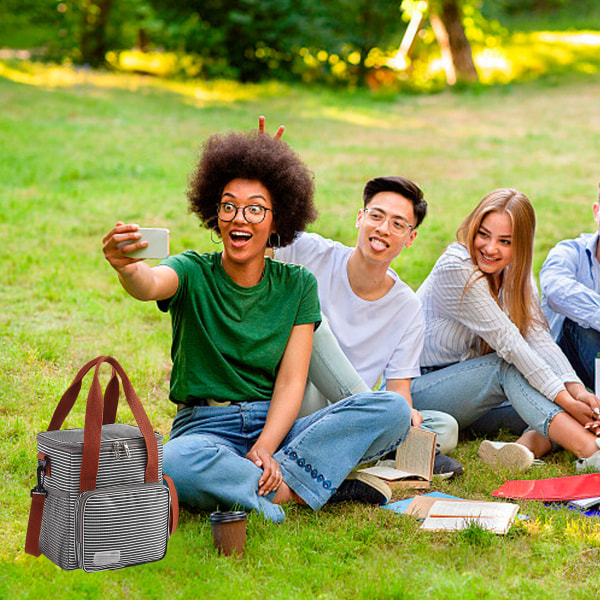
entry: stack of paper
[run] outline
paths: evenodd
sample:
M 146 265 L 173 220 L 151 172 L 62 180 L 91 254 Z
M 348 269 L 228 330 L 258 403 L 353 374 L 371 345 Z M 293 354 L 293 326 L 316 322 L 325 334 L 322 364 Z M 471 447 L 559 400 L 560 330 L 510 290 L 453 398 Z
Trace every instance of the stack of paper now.
M 587 498 L 576 500 L 569 501 L 567 504 L 583 511 L 600 508 L 600 497 L 590 497 L 592 498 Z

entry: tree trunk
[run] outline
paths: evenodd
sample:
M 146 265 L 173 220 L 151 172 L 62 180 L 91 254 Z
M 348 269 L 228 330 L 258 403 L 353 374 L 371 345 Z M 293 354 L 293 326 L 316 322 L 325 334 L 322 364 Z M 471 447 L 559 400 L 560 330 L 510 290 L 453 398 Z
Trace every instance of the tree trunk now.
M 441 50 L 443 67 L 445 71 L 448 84 L 453 85 L 458 82 L 478 82 L 478 75 L 473 60 L 471 46 L 466 37 L 462 21 L 462 12 L 458 0 L 441 0 L 441 2 L 430 2 L 430 21 Z
M 106 32 L 112 0 L 94 0 L 84 3 L 82 10 L 82 26 L 80 47 L 82 63 L 95 67 L 104 63 L 107 49 L 106 44 Z

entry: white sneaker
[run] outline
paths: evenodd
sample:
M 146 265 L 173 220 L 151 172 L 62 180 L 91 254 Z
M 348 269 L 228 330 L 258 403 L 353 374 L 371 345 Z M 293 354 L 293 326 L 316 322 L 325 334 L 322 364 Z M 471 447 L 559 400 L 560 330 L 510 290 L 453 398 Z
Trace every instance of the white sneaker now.
M 593 471 L 600 472 L 600 450 L 594 453 L 594 454 L 587 458 L 580 458 L 575 461 L 576 470 L 577 472 L 588 471 L 588 470 Z
M 477 453 L 484 463 L 493 466 L 498 466 L 525 471 L 532 467 L 536 460 L 534 455 L 529 449 L 522 445 L 517 443 L 503 442 L 494 442 L 485 440 L 481 444 Z

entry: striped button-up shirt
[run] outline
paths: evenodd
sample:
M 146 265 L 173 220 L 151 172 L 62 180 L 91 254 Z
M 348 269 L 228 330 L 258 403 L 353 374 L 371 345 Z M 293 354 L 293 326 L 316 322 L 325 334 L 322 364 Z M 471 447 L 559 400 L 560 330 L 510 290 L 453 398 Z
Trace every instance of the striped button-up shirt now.
M 444 366 L 478 356 L 482 339 L 502 358 L 517 368 L 534 388 L 552 401 L 563 388 L 566 382 L 580 382 L 570 364 L 545 327 L 530 328 L 526 336 L 522 336 L 518 328 L 491 295 L 487 281 L 473 263 L 467 249 L 459 243 L 450 245 L 438 260 L 431 272 L 418 290 L 417 295 L 422 302 L 426 324 L 425 341 L 420 363 L 422 367 Z M 531 302 L 539 302 L 536 295 Z

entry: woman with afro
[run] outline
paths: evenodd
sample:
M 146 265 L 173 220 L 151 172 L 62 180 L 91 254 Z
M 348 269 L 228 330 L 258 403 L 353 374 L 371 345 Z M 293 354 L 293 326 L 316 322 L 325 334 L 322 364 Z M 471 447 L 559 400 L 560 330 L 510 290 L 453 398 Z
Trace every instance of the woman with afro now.
M 390 392 L 369 392 L 353 396 L 298 420 L 311 353 L 313 333 L 321 321 L 316 279 L 304 267 L 277 262 L 264 257 L 267 246 L 286 245 L 315 218 L 313 177 L 301 160 L 278 135 L 273 138 L 261 132 L 210 136 L 190 181 L 188 193 L 190 210 L 223 241 L 223 251 L 201 254 L 191 250 L 168 258 L 154 268 L 125 254 L 144 246 L 137 225 L 119 223 L 104 237 L 104 253 L 128 293 L 141 301 L 156 300 L 160 309 L 171 314 L 172 332 L 170 399 L 179 407 L 163 454 L 163 470 L 173 478 L 181 502 L 206 510 L 235 507 L 258 511 L 273 522 L 281 521 L 285 516 L 280 504 L 288 502 L 307 504 L 316 511 L 328 501 L 352 500 L 381 504 L 388 499 L 377 482 L 357 476 L 346 479 L 355 466 L 393 450 L 406 435 L 410 421 L 409 407 L 400 396 Z

